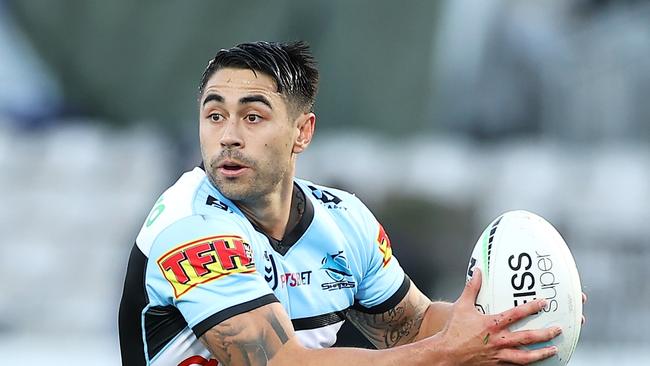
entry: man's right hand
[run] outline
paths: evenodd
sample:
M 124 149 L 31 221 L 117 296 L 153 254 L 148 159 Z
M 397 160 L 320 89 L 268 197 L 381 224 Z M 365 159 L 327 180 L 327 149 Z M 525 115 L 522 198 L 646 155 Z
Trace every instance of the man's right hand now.
M 518 347 L 548 341 L 557 336 L 561 333 L 561 329 L 556 327 L 534 330 L 527 330 L 511 332 L 508 327 L 514 323 L 538 312 L 545 307 L 545 299 L 538 300 L 524 304 L 495 315 L 483 315 L 475 307 L 475 302 L 481 286 L 481 272 L 477 269 L 458 300 L 453 305 L 451 316 L 444 330 L 433 338 L 438 338 L 436 344 L 442 344 L 450 364 L 457 365 L 500 365 L 507 364 L 524 365 L 550 357 L 557 353 L 557 348 L 552 346 L 540 348 L 535 350 L 523 350 Z

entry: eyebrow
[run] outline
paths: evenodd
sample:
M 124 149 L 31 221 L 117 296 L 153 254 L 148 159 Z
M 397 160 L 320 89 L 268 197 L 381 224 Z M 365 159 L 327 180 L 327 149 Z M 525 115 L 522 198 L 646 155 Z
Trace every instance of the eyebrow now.
M 256 94 L 240 98 L 239 104 L 245 104 L 259 102 L 264 104 L 270 108 L 273 109 L 269 100 L 262 95 Z M 208 103 L 213 101 L 221 103 L 225 103 L 225 99 L 221 95 L 212 93 L 207 95 L 202 104 L 204 107 Z
M 259 95 L 255 94 L 257 95 L 252 95 L 244 97 L 243 97 L 239 100 L 239 104 L 245 104 L 257 102 L 263 103 L 271 109 L 273 109 L 270 102 L 267 98 L 262 95 Z
M 224 102 L 224 98 L 220 95 L 218 94 L 208 94 L 204 100 L 202 104 L 204 106 L 209 102 L 214 101 L 222 103 Z

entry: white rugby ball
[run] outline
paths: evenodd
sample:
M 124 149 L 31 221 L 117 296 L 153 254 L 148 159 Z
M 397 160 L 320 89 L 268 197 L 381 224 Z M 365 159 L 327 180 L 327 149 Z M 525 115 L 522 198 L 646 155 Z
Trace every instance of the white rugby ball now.
M 558 325 L 563 329 L 560 335 L 549 342 L 525 347 L 531 349 L 554 345 L 558 347 L 558 352 L 555 356 L 535 364 L 547 366 L 567 364 L 577 344 L 581 328 L 582 304 L 582 291 L 577 267 L 569 249 L 561 236 L 552 225 L 542 218 L 530 212 L 520 210 L 507 212 L 495 219 L 483 232 L 474 248 L 467 271 L 467 280 L 471 277 L 474 268 L 479 267 L 482 273 L 482 285 L 476 301 L 477 309 L 486 314 L 496 314 L 533 300 L 543 298 L 547 299 L 547 306 L 537 314 L 526 318 L 510 326 L 511 331 L 545 328 Z

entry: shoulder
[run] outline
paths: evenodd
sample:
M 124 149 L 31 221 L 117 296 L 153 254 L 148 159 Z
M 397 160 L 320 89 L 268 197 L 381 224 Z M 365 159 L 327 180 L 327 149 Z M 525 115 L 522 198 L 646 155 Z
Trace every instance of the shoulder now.
M 354 212 L 360 210 L 367 210 L 367 208 L 361 200 L 354 194 L 341 189 L 322 185 L 307 180 L 295 178 L 295 180 L 305 192 L 311 195 L 310 199 L 327 208 L 334 209 L 340 209 L 346 211 L 352 210 Z
M 255 264 L 261 262 L 263 257 L 255 248 L 259 248 L 260 242 L 259 237 L 252 237 L 244 221 L 236 219 L 234 215 L 214 215 L 194 214 L 177 220 L 162 230 L 152 242 L 148 255 L 144 278 L 147 294 L 152 302 L 164 306 L 172 305 L 180 310 L 187 323 L 198 336 L 223 320 L 247 310 L 251 302 L 259 306 L 273 301 L 270 287 L 257 271 Z
M 163 229 L 152 241 L 149 248 L 149 257 L 153 258 L 158 257 L 164 253 L 184 251 L 186 248 L 200 247 L 199 243 L 211 243 L 216 242 L 230 243 L 239 242 L 244 243 L 249 246 L 252 239 L 249 232 L 240 220 L 235 220 L 223 215 L 217 215 L 209 216 L 198 214 L 193 214 L 175 221 Z
M 296 179 L 296 181 L 305 191 L 315 206 L 319 206 L 324 209 L 319 210 L 321 215 L 326 215 L 332 218 L 337 225 L 349 233 L 356 233 L 361 236 L 362 240 L 367 241 L 369 237 L 376 238 L 380 226 L 378 221 L 368 207 L 354 194 L 343 190 L 314 183 L 306 180 Z
M 207 179 L 204 171 L 198 167 L 193 170 L 185 173 L 172 186 L 162 193 L 154 204 L 143 224 L 136 240 L 137 245 L 143 253 L 148 254 L 157 237 L 162 233 L 169 230 L 176 231 L 182 230 L 191 232 L 191 225 L 212 226 L 210 223 L 215 220 L 209 220 L 202 216 L 206 214 L 206 210 L 221 202 L 209 194 Z M 227 207 L 223 209 L 212 210 L 211 215 L 217 217 L 221 214 L 232 213 Z M 209 202 L 212 198 L 216 202 Z

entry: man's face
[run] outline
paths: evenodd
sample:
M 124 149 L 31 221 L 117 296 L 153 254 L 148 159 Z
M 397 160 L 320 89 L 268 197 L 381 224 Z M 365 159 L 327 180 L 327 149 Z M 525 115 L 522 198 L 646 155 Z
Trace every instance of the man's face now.
M 257 72 L 257 76 L 251 70 L 245 69 L 224 68 L 215 72 L 207 82 L 200 100 L 200 118 L 199 129 L 201 150 L 205 168 L 209 178 L 222 194 L 234 201 L 251 201 L 281 188 L 281 183 L 293 178 L 294 153 L 302 151 L 300 141 L 303 134 L 300 127 L 302 119 L 309 118 L 313 129 L 313 113 L 301 114 L 295 119 L 290 117 L 286 101 L 277 90 L 274 80 L 270 76 Z

